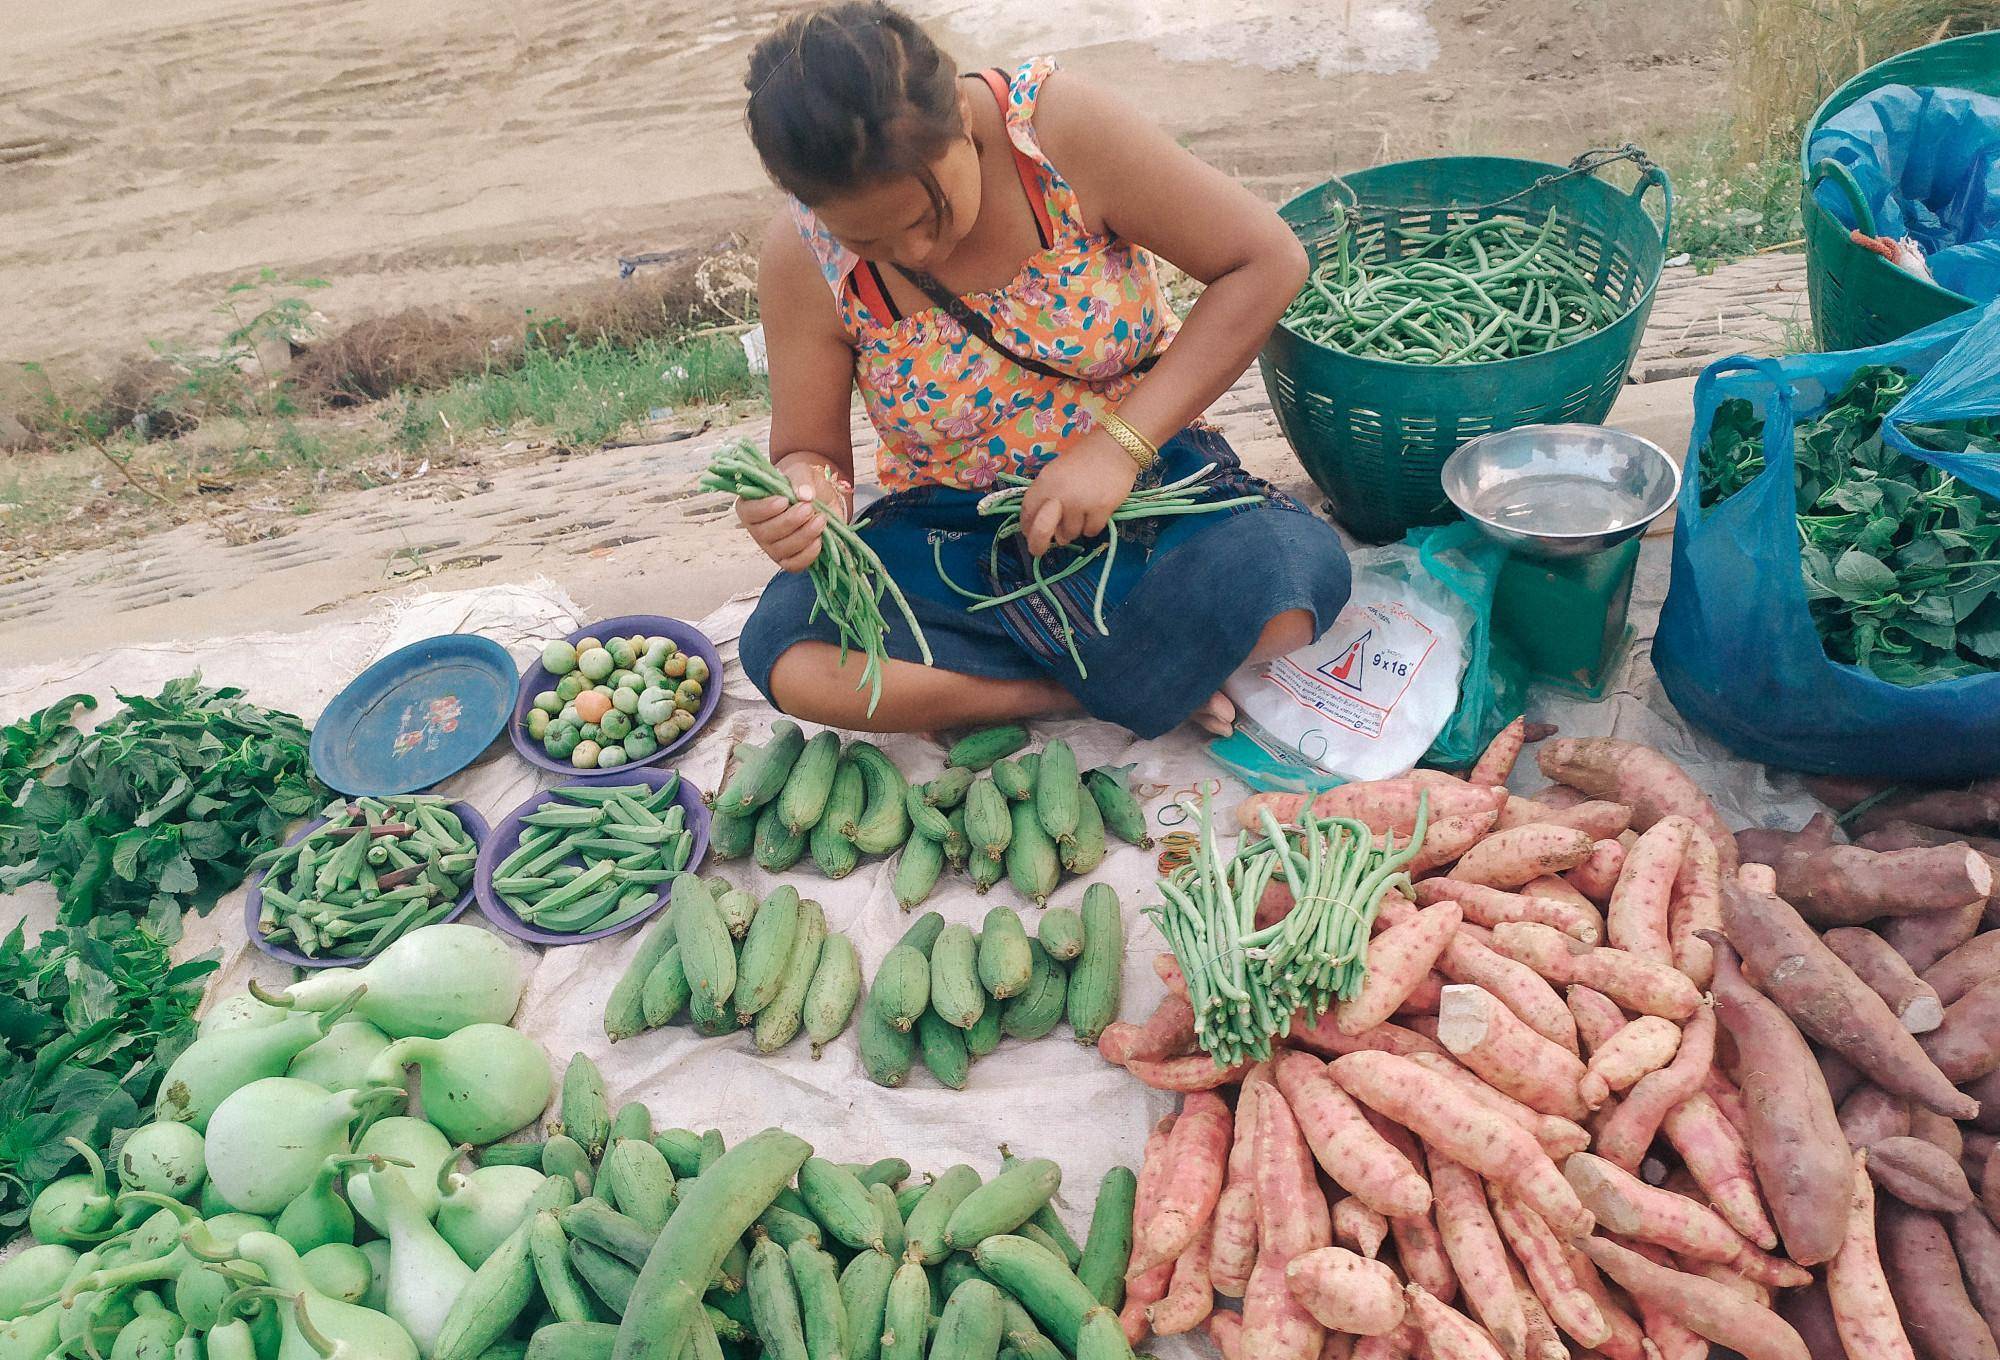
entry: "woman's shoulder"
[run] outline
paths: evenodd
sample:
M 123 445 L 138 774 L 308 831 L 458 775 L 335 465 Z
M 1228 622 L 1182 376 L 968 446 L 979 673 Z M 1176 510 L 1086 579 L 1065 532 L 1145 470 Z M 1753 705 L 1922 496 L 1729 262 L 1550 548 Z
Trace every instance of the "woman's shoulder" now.
M 815 277 L 837 289 L 854 266 L 855 257 L 835 240 L 806 206 L 788 196 L 767 222 L 759 248 L 760 272 L 778 269 L 788 281 Z

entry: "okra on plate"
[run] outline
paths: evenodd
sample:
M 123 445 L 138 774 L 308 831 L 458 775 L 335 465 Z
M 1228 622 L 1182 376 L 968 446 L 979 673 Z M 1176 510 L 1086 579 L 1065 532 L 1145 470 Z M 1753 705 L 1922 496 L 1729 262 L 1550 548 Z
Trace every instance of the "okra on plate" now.
M 524 829 L 519 845 L 495 868 L 492 883 L 495 894 L 522 920 L 548 932 L 577 933 L 614 928 L 647 910 L 689 859 L 694 839 L 677 799 L 677 774 L 656 789 L 644 784 L 574 786 L 552 790 L 551 799 L 523 817 Z

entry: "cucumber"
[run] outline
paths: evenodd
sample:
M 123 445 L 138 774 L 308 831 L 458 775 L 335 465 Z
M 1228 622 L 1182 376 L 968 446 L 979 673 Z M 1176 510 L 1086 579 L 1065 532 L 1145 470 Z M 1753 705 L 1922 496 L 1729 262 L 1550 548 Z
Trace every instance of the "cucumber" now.
M 998 1048 L 1003 1034 L 1002 1025 L 1002 1005 L 990 1004 L 984 1008 L 980 1019 L 962 1032 L 969 1058 L 975 1060 L 988 1055 Z
M 912 838 L 920 837 L 942 844 L 951 831 L 946 812 L 928 803 L 923 797 L 920 790 L 913 787 L 906 796 L 906 810 L 911 820 Z
M 989 910 L 982 923 L 977 960 L 979 978 L 988 995 L 995 1000 L 1005 1000 L 1020 993 L 1029 983 L 1032 964 L 1028 937 L 1018 914 L 1012 908 L 1002 905 Z
M 642 993 L 642 1013 L 647 1028 L 657 1028 L 671 1022 L 688 1004 L 689 988 L 676 944 L 654 968 Z
M 1020 994 L 1008 1000 L 1002 1009 L 1000 1025 L 1006 1036 L 1024 1040 L 1040 1039 L 1054 1030 L 1064 1017 L 1068 983 L 1066 973 L 1038 940 L 1030 942 L 1031 973 L 1028 985 Z
M 962 870 L 969 858 L 970 843 L 965 830 L 965 811 L 962 805 L 950 810 L 947 816 L 948 833 L 942 843 L 947 865 L 955 870 Z
M 553 1322 L 537 1328 L 530 1337 L 523 1360 L 611 1360 L 619 1327 L 614 1323 L 588 1322 L 575 1323 Z
M 911 910 L 927 899 L 942 873 L 944 865 L 944 852 L 941 842 L 922 834 L 912 834 L 903 847 L 892 887 L 895 897 L 903 910 Z
M 923 1181 L 908 1183 L 898 1188 L 896 1194 L 898 1210 L 906 1222 L 930 1187 L 930 1177 Z
M 786 824 L 775 801 L 766 805 L 759 815 L 753 845 L 753 857 L 758 866 L 774 874 L 783 873 L 792 868 L 805 853 L 809 840 L 809 832 L 794 832 Z
M 976 780 L 967 793 L 965 804 L 965 830 L 973 851 L 995 861 L 1002 859 L 1012 836 L 1012 818 L 1009 808 L 1009 801 L 992 778 L 983 777 Z
M 735 775 L 713 802 L 719 812 L 740 814 L 759 808 L 779 796 L 795 763 L 806 743 L 801 729 L 788 719 L 778 719 L 772 724 L 770 741 L 762 747 L 748 747 L 738 751 L 741 757 Z
M 637 1277 L 637 1270 L 626 1261 L 581 1238 L 568 1240 L 565 1254 L 569 1268 L 613 1316 L 620 1316 L 628 1305 Z
M 881 1223 L 883 1250 L 893 1258 L 900 1258 L 907 1244 L 904 1232 L 904 1221 L 898 1205 L 895 1190 L 886 1183 L 864 1181 Z
M 831 791 L 819 820 L 810 830 L 809 848 L 816 865 L 825 877 L 836 881 L 852 872 L 859 863 L 859 851 L 844 829 L 853 825 L 863 806 L 864 792 L 861 770 L 851 761 L 842 761 L 836 770 Z
M 811 1044 L 814 1058 L 847 1027 L 859 998 L 862 980 L 859 956 L 851 940 L 841 932 L 831 932 L 825 938 L 819 960 L 807 989 L 801 1018 Z
M 673 882 L 671 900 L 680 964 L 689 986 L 689 1008 L 696 1024 L 717 1025 L 728 1013 L 726 1009 L 736 982 L 736 959 L 733 943 L 706 885 L 694 874 L 680 873 Z
M 865 1166 L 856 1168 L 856 1175 L 865 1185 L 884 1184 L 893 1188 L 901 1185 L 910 1178 L 912 1171 L 909 1163 L 901 1158 L 892 1157 L 880 1159 Z
M 793 1244 L 786 1252 L 803 1321 L 808 1360 L 845 1360 L 846 1332 L 845 1308 L 834 1259 L 825 1252 L 802 1242 Z
M 1107 1025 L 1116 1019 L 1120 1003 L 1124 952 L 1122 917 L 1116 892 L 1104 883 L 1093 883 L 1086 888 L 1081 913 L 1085 937 L 1084 948 L 1072 967 L 1068 982 L 1067 1015 L 1078 1040 L 1094 1043 Z
M 1116 1166 L 1107 1171 L 1100 1183 L 1082 1253 L 1075 1273 L 1103 1306 L 1116 1311 L 1124 1306 L 1125 1274 L 1133 1245 L 1133 1218 L 1137 1187 L 1136 1174 L 1128 1167 Z
M 659 1232 L 646 1230 L 637 1220 L 613 1209 L 601 1199 L 589 1197 L 556 1211 L 554 1216 L 565 1235 L 591 1243 L 636 1267 L 642 1265 Z
M 715 877 L 707 880 L 718 910 L 733 939 L 741 941 L 745 937 L 759 907 L 757 899 L 750 893 L 731 884 L 725 879 Z
M 999 760 L 1020 751 L 1028 744 L 1029 735 L 1025 727 L 1017 723 L 980 730 L 961 737 L 947 751 L 946 766 L 983 771 Z
M 1038 906 L 1044 905 L 1057 886 L 1060 870 L 1056 843 L 1047 833 L 1039 817 L 1036 800 L 1011 804 L 1012 836 L 1005 855 L 1006 872 L 1018 893 Z
M 935 1011 L 927 1010 L 917 1021 L 916 1032 L 919 1052 L 924 1065 L 942 1085 L 955 1090 L 964 1089 L 969 1079 L 970 1058 L 964 1031 L 940 1018 Z
M 756 810 L 738 813 L 717 809 L 711 814 L 709 836 L 709 854 L 719 861 L 739 859 L 751 853 L 760 817 Z
M 610 1132 L 610 1110 L 601 1072 L 587 1055 L 580 1051 L 574 1054 L 564 1074 L 559 1102 L 559 1125 L 554 1131 L 567 1134 L 578 1142 L 593 1160 L 602 1154 Z
M 909 944 L 897 944 L 885 955 L 872 985 L 869 1004 L 875 1007 L 883 1020 L 900 1031 L 909 1031 L 929 1004 L 931 963 L 925 954 Z
M 802 838 L 819 822 L 830 797 L 840 757 L 839 735 L 828 729 L 814 735 L 806 744 L 793 766 L 775 803 L 783 825 Z
M 898 943 L 910 945 L 924 955 L 927 959 L 931 948 L 946 922 L 941 913 L 933 910 L 925 912 L 914 920 L 899 939 Z
M 1134 1353 L 1118 1317 L 1106 1308 L 1087 1313 L 1079 1327 L 1076 1344 L 1076 1360 L 1134 1360 Z
M 861 1004 L 856 1029 L 857 1046 L 864 1073 L 878 1085 L 895 1089 L 903 1084 L 917 1059 L 917 1047 L 914 1035 L 906 1030 L 898 1029 L 883 1016 L 872 994 Z
M 939 1173 L 907 1216 L 905 1224 L 906 1259 L 914 1259 L 928 1266 L 939 1265 L 950 1253 L 951 1249 L 946 1240 L 946 1230 L 956 1208 L 983 1183 L 980 1175 L 968 1165 L 959 1164 Z
M 536 1282 L 551 1312 L 562 1322 L 585 1322 L 593 1320 L 594 1314 L 582 1283 L 570 1264 L 567 1238 L 555 1212 L 544 1210 L 535 1214 L 528 1224 L 528 1241 Z
M 1025 1237 L 1059 1256 L 1064 1254 L 1059 1242 L 1035 1220 L 1032 1219 L 1017 1226 L 1014 1230 L 1016 1234 Z
M 908 785 L 900 771 L 885 753 L 868 741 L 854 741 L 847 749 L 847 757 L 860 772 L 863 785 L 863 804 L 860 813 L 840 829 L 862 854 L 885 855 L 901 846 L 909 832 L 909 821 L 905 801 Z
M 643 990 L 652 970 L 676 943 L 671 907 L 661 912 L 646 928 L 630 961 L 606 1000 L 603 1023 L 606 1035 L 613 1042 L 632 1037 L 646 1027 L 642 1003 Z
M 932 948 L 930 960 L 930 1007 L 940 1018 L 962 1029 L 977 1022 L 987 1000 L 977 972 L 977 943 L 969 927 L 961 923 L 950 923 L 942 930 Z
M 1052 1202 L 1043 1205 L 1018 1231 L 1036 1240 L 1045 1237 L 1044 1245 L 1049 1245 L 1060 1254 L 1073 1271 L 1081 1262 L 1082 1249 L 1061 1219 Z M 1003 1149 L 1003 1165 L 1010 1168 L 1020 1160 Z
M 997 789 L 1009 803 L 1032 799 L 1034 791 L 1032 775 L 1022 763 L 1011 759 L 1003 759 L 992 766 L 991 777 Z
M 677 1128 L 656 1132 L 651 1140 L 664 1157 L 677 1177 L 690 1178 L 698 1174 L 701 1168 L 701 1140 L 691 1131 Z
M 1076 876 L 1087 876 L 1102 864 L 1107 852 L 1105 829 L 1099 809 L 1089 796 L 1079 798 L 1076 829 L 1069 840 L 1058 842 L 1060 863 L 1065 871 Z
M 622 1212 L 656 1234 L 663 1229 L 675 1203 L 675 1178 L 663 1155 L 648 1141 L 627 1137 L 611 1143 L 599 1168 L 599 1184 L 611 1197 Z
M 582 1195 L 588 1195 L 593 1188 L 594 1174 L 589 1156 L 579 1143 L 565 1134 L 558 1133 L 549 1137 L 542 1146 L 541 1169 L 545 1175 L 572 1181 Z
M 434 1354 L 444 1360 L 473 1360 L 508 1331 L 534 1299 L 535 1283 L 528 1223 L 517 1226 L 464 1284 L 444 1317 L 435 1340 Z M 18 1321 L 7 1326 L 9 1352 L 16 1356 L 55 1355 L 63 1352 L 54 1333 L 40 1343 L 22 1336 L 22 1323 Z M 220 1332 L 211 1332 L 206 1353 L 218 1360 L 223 1360 Z M 86 1316 L 91 1305 L 103 1306 L 105 1299 L 101 1293 L 86 1296 Z M 192 1291 L 181 1293 L 178 1303 L 192 1312 Z M 249 1357 L 252 1349 L 246 1344 L 240 1353 Z M 61 1314 L 43 1310 L 51 1320 Z
M 823 1158 L 813 1157 L 806 1162 L 799 1173 L 798 1188 L 814 1217 L 833 1239 L 852 1249 L 883 1249 L 883 1232 L 880 1213 L 867 1189 L 853 1173 Z
M 652 1121 L 650 1111 L 642 1102 L 630 1101 L 622 1105 L 615 1113 L 611 1122 L 610 1137 L 613 1141 L 622 1138 L 634 1138 L 650 1141 L 653 1134 Z
M 976 1263 L 993 1282 L 1021 1303 L 1056 1344 L 1073 1353 L 1085 1318 L 1095 1310 L 1117 1323 L 1116 1316 L 1105 1309 L 1060 1258 L 1043 1247 L 1017 1235 L 1003 1234 L 986 1238 L 972 1251 Z
M 768 1238 L 782 1247 L 788 1247 L 795 1242 L 805 1242 L 815 1247 L 822 1246 L 824 1239 L 823 1229 L 808 1214 L 800 1213 L 773 1203 L 758 1216 L 755 1226 Z
M 934 1283 L 937 1297 L 945 1300 L 962 1285 L 968 1281 L 983 1281 L 990 1284 L 969 1253 L 955 1250 L 938 1269 Z
M 906 1260 L 893 1275 L 886 1299 L 883 1328 L 880 1341 L 880 1360 L 925 1360 L 931 1311 L 931 1291 L 929 1279 L 920 1263 Z
M 1046 744 L 1042 751 L 1036 775 L 1034 800 L 1039 821 L 1051 840 L 1064 843 L 1073 838 L 1079 816 L 1082 791 L 1076 760 L 1072 749 L 1064 740 L 1058 739 Z
M 768 1237 L 757 1242 L 751 1250 L 746 1284 L 752 1315 L 764 1354 L 772 1360 L 809 1360 L 801 1309 L 786 1250 Z
M 1003 862 L 989 859 L 982 855 L 975 854 L 968 859 L 968 872 L 977 893 L 982 895 L 1006 876 L 1006 868 Z
M 1085 788 L 1098 808 L 1107 831 L 1121 840 L 1144 849 L 1150 849 L 1154 843 L 1148 832 L 1144 807 L 1130 791 L 1124 774 L 1131 766 L 1121 769 L 1099 767 L 1088 772 L 1084 777 Z
M 1038 940 L 1054 960 L 1065 962 L 1072 960 L 1083 951 L 1084 935 L 1081 917 L 1074 909 L 1066 907 L 1050 907 L 1042 915 L 1038 927 Z
M 771 1053 L 789 1043 L 801 1027 L 806 994 L 819 961 L 827 933 L 824 911 L 817 902 L 805 898 L 801 903 L 800 925 L 788 958 L 778 993 L 771 1003 L 756 1014 L 753 1041 L 759 1052 Z
M 945 1233 L 946 1244 L 955 1249 L 970 1250 L 989 1237 L 1011 1232 L 1047 1204 L 1060 1187 L 1061 1173 L 1058 1165 L 1045 1157 L 1018 1160 L 967 1196 L 951 1213 Z
M 800 928 L 801 903 L 797 890 L 786 883 L 773 890 L 752 918 L 737 961 L 737 975 L 734 1002 L 739 1019 L 746 1023 L 775 999 L 783 982 L 785 969 Z
M 977 1278 L 966 1280 L 955 1288 L 948 1297 L 929 1351 L 930 1360 L 997 1360 L 1003 1329 L 1002 1295 L 990 1282 Z
M 1013 1355 L 1019 1360 L 1063 1360 L 1062 1352 L 1042 1334 L 1031 1315 L 1012 1296 L 1002 1293 L 1004 1355 Z
M 976 774 L 973 770 L 953 767 L 945 769 L 940 775 L 921 788 L 922 799 L 937 809 L 947 810 L 961 805 Z
M 839 1285 L 846 1323 L 846 1360 L 879 1360 L 886 1305 L 891 1282 L 896 1271 L 896 1258 L 883 1252 L 865 1251 L 856 1254 L 841 1273 Z

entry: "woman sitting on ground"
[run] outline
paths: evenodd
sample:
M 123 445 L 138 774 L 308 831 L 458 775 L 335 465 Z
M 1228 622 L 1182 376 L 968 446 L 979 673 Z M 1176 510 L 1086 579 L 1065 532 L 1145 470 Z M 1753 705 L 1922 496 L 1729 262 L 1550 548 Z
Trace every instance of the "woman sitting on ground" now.
M 1331 625 L 1350 592 L 1347 560 L 1333 529 L 1242 468 L 1222 437 L 1198 418 L 1245 370 L 1307 273 L 1303 250 L 1273 210 L 1098 86 L 1037 57 L 1011 70 L 964 73 L 907 15 L 866 0 L 796 15 L 756 46 L 747 79 L 749 131 L 769 174 L 791 199 L 763 241 L 759 283 L 773 406 L 771 456 L 804 500 L 853 515 L 850 397 L 856 385 L 880 439 L 876 471 L 887 496 L 867 507 L 864 536 L 910 599 L 936 660 L 928 668 L 893 608 L 879 708 L 856 686 L 863 657 L 842 653 L 805 572 L 820 551 L 821 511 L 777 497 L 738 502 L 739 518 L 781 568 L 743 630 L 739 654 L 752 681 L 783 712 L 843 728 L 912 731 L 1081 710 L 1151 738 L 1189 719 L 1226 733 L 1234 714 L 1219 688 L 1240 664 L 1297 650 Z M 1106 534 L 1110 516 L 1134 487 L 1178 480 L 1214 464 L 1204 500 L 1263 494 L 1264 503 L 1122 527 L 1099 633 L 1095 565 L 1055 587 L 1077 655 L 1046 596 L 1035 593 L 974 613 L 957 587 L 1002 596 L 1031 581 L 1034 557 L 1048 575 Z M 1023 533 L 1003 541 L 992 570 L 994 523 L 975 509 L 1001 473 L 1033 478 L 1022 506 Z M 1156 254 L 1206 285 L 1184 320 L 1175 317 L 1155 267 Z

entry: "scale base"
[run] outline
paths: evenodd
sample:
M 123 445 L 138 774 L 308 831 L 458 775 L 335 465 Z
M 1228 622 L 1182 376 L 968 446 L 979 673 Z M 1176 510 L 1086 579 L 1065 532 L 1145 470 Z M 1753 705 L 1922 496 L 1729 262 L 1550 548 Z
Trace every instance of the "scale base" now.
M 1593 700 L 1604 696 L 1634 636 L 1627 619 L 1641 541 L 1636 538 L 1593 556 L 1553 561 L 1510 555 L 1499 573 L 1494 602 L 1495 627 L 1516 649 L 1538 681 Z

